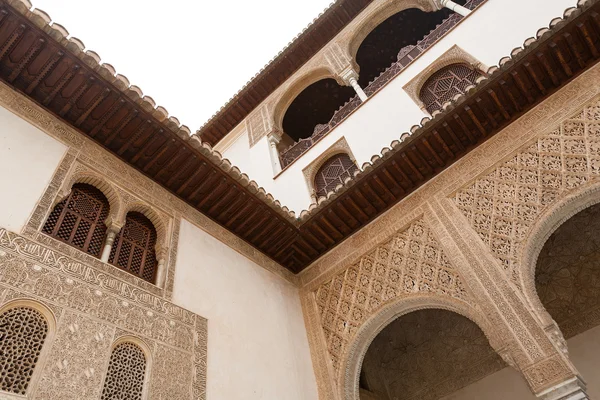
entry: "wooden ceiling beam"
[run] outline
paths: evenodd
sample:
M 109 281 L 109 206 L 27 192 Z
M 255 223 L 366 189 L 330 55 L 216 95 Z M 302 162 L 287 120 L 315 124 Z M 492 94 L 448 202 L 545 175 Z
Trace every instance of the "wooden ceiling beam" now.
M 110 107 L 108 111 L 102 116 L 100 120 L 92 129 L 88 135 L 93 139 L 96 135 L 105 125 L 118 111 L 122 109 L 122 107 L 127 103 L 123 99 L 117 98 Z
M 25 90 L 26 94 L 30 95 L 47 76 L 51 70 L 55 68 L 55 66 L 64 58 L 65 52 L 59 51 L 54 55 L 53 55 L 45 65 L 40 72 L 28 86 Z
M 207 162 L 203 161 L 199 165 L 194 167 L 192 163 L 192 168 L 194 168 L 194 172 L 191 173 L 181 185 L 179 185 L 179 186 L 175 192 L 178 196 L 179 195 L 185 190 L 185 188 L 189 186 L 202 170 L 206 168 L 206 163 Z M 192 158 L 195 162 L 196 158 L 197 157 L 193 156 Z
M 119 121 L 118 125 L 109 136 L 105 139 L 104 144 L 107 147 L 109 147 L 114 139 L 127 127 L 129 123 L 135 119 L 139 114 L 139 110 L 135 109 L 124 116 L 121 121 Z M 146 121 L 142 120 L 136 129 L 143 129 L 140 133 L 148 127 L 151 126 L 151 122 L 148 118 Z M 136 132 L 134 135 L 138 134 Z
M 43 38 L 38 38 L 34 43 L 34 45 L 29 48 L 26 53 L 21 59 L 14 70 L 10 74 L 7 79 L 8 82 L 12 83 L 21 73 L 29 64 L 32 60 L 41 50 L 46 42 Z

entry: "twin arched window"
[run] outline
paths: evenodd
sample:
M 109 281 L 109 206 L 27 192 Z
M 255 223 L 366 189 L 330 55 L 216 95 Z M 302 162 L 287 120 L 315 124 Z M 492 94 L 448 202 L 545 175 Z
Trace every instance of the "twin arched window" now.
M 107 230 L 105 223 L 110 211 L 110 205 L 105 195 L 92 185 L 78 183 L 73 186 L 68 197 L 55 206 L 41 231 L 95 257 L 100 257 L 105 242 Z M 142 214 L 137 212 L 129 212 L 126 217 L 125 225 L 118 234 L 110 252 L 109 263 L 127 271 L 149 282 L 154 283 L 156 274 L 157 264 L 155 249 L 157 234 L 152 222 Z
M 461 63 L 452 64 L 442 68 L 429 77 L 423 86 L 420 92 L 420 98 L 428 112 L 433 115 L 433 111 L 442 110 L 443 104 L 452 100 L 457 94 L 465 94 L 467 87 L 475 84 L 477 78 L 481 76 L 481 73 L 467 64 Z
M 345 179 L 354 175 L 354 172 L 358 170 L 358 169 L 347 153 L 340 153 L 329 158 L 320 168 L 317 172 L 314 179 L 314 186 L 316 197 L 326 197 L 327 193 L 335 189 L 337 185 L 344 183 Z

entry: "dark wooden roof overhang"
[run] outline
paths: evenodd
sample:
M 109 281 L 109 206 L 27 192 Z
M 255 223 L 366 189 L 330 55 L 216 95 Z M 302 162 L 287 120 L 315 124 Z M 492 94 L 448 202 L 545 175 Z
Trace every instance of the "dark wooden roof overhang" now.
M 309 60 L 332 39 L 368 5 L 374 0 L 337 0 L 306 29 L 299 35 L 237 93 L 206 123 L 197 132 L 203 140 L 214 146 L 236 126 L 253 110 L 296 71 Z
M 0 0 L 0 79 L 131 165 L 210 218 L 291 271 L 297 273 L 479 145 L 597 62 L 600 57 L 600 0 L 580 1 L 580 8 L 567 11 L 565 20 L 557 19 L 535 39 L 527 40 L 525 49 L 515 50 L 512 57 L 502 61 L 499 69 L 446 110 L 402 140 L 397 142 L 368 168 L 323 202 L 297 220 L 254 183 L 200 141 L 197 136 L 183 134 L 179 127 L 163 117 L 144 101 L 136 100 L 96 63 L 90 61 L 65 38 L 59 38 L 29 11 L 19 7 L 17 0 Z

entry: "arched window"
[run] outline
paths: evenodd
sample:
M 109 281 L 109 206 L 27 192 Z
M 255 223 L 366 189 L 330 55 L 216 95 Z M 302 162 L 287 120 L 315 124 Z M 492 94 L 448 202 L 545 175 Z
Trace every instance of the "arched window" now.
M 329 158 L 321 167 L 316 174 L 314 181 L 315 190 L 317 198 L 326 196 L 328 192 L 334 190 L 337 185 L 342 184 L 346 178 L 353 176 L 354 172 L 358 169 L 354 163 L 347 154 L 341 153 Z
M 334 79 L 328 78 L 318 81 L 305 88 L 293 101 L 286 110 L 282 123 L 283 131 L 290 139 L 284 142 L 295 142 L 310 137 L 314 134 L 316 126 L 329 123 L 335 112 L 355 95 L 354 90 L 348 86 L 340 86 Z
M 155 247 L 157 239 L 157 233 L 151 221 L 141 213 L 137 212 L 129 212 L 126 217 L 126 221 L 125 225 L 118 234 L 112 247 L 109 262 L 110 263 L 135 275 L 149 282 L 154 282 L 157 263 L 155 252 Z
M 468 65 L 460 63 L 461 64 L 452 64 L 443 68 L 433 74 L 424 84 L 420 92 L 420 98 L 423 102 L 428 112 L 432 114 L 435 110 L 442 110 L 442 105 L 450 100 L 458 94 L 464 94 L 467 87 L 475 84 L 476 79 L 481 76 L 481 73 Z
M 147 361 L 143 351 L 139 346 L 129 342 L 123 342 L 114 348 L 111 355 L 102 393 L 101 400 L 141 400 L 142 398 Z
M 48 218 L 43 228 L 43 232 L 53 237 L 69 244 L 87 253 L 99 257 L 104 242 L 106 231 L 105 221 L 109 213 L 109 204 L 107 199 L 101 191 L 91 185 L 79 183 L 74 185 L 68 197 L 55 206 Z
M 21 395 L 25 395 L 48 332 L 48 323 L 42 314 L 33 308 L 25 307 L 14 307 L 0 314 L 0 390 Z
M 398 53 L 408 51 L 426 37 L 448 18 L 452 13 L 449 9 L 443 8 L 435 12 L 425 12 L 415 8 L 402 10 L 391 16 L 379 24 L 367 35 L 358 48 L 356 56 L 356 61 L 360 67 L 359 83 L 364 89 L 383 72 L 399 59 Z M 465 0 L 457 0 L 461 5 L 465 4 Z

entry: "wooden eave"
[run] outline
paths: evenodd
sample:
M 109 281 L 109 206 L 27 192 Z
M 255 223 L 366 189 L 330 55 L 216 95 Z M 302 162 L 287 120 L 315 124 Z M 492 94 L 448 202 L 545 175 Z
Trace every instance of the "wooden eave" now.
M 527 39 L 524 49 L 515 49 L 486 79 L 411 134 L 405 133 L 361 172 L 298 219 L 205 143 L 158 109 L 148 97 L 140 98 L 138 91 L 127 85 L 107 66 L 99 65 L 93 53 L 83 51 L 76 40 L 68 40 L 49 24 L 44 14 L 31 12 L 18 0 L 0 0 L 0 79 L 149 177 L 210 218 L 294 273 L 300 271 L 489 138 L 517 119 L 598 61 L 600 57 L 600 0 L 580 1 L 579 7 L 567 10 L 564 18 L 552 21 L 550 28 L 539 31 L 537 39 Z
M 374 0 L 339 0 L 334 3 L 270 62 L 220 109 L 216 114 L 197 131 L 203 141 L 207 142 L 214 146 L 236 126 L 246 118 L 249 113 L 253 110 L 284 82 L 332 39 L 368 5 Z

